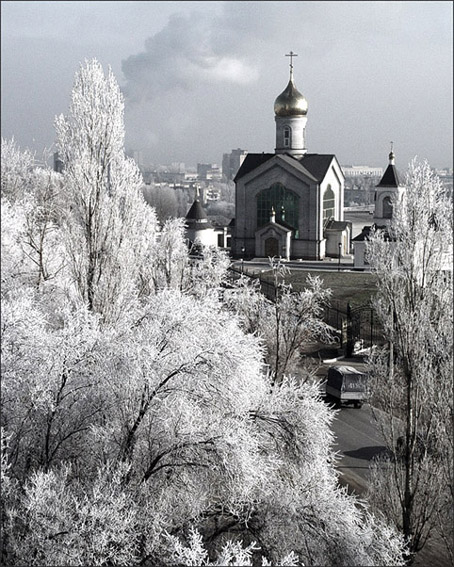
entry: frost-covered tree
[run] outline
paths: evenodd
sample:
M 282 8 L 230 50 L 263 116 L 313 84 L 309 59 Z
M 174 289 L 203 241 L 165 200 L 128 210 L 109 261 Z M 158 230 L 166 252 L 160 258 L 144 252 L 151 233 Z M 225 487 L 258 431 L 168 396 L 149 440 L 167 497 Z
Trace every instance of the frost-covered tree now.
M 45 169 L 36 169 L 31 179 L 32 190 L 29 197 L 24 204 L 26 211 L 26 225 L 22 246 L 25 254 L 35 266 L 35 285 L 39 288 L 42 284 L 55 278 L 64 268 L 65 263 L 61 229 L 66 213 L 66 206 L 64 199 L 60 175 L 47 168 Z
M 249 281 L 243 276 L 232 290 L 225 293 L 226 304 L 237 313 L 246 332 L 258 333 L 265 345 L 265 357 L 274 382 L 280 383 L 284 376 L 294 372 L 299 361 L 300 350 L 303 345 L 317 340 L 328 343 L 333 340 L 328 326 L 322 321 L 323 308 L 330 296 L 330 290 L 323 288 L 322 281 L 317 277 L 308 276 L 305 290 L 295 292 L 290 284 L 284 282 L 289 270 L 278 261 L 270 260 L 272 282 L 275 292 L 275 301 L 268 300 L 260 291 L 259 281 Z M 305 369 L 310 373 L 309 368 Z
M 34 154 L 27 150 L 21 150 L 14 138 L 8 141 L 2 137 L 1 144 L 1 195 L 12 203 L 22 199 L 30 191 L 30 176 L 33 170 L 34 162 Z
M 182 290 L 189 271 L 189 265 L 188 248 L 185 239 L 185 227 L 183 218 L 169 219 L 164 223 L 152 252 L 151 261 L 148 266 L 149 279 L 153 282 L 155 291 L 166 289 L 177 289 Z
M 18 203 L 12 204 L 2 196 L 0 209 L 1 217 L 0 230 L 1 228 L 1 258 L 2 268 L 1 272 L 2 284 L 1 289 L 2 297 L 7 294 L 8 290 L 12 289 L 24 284 L 29 285 L 34 277 L 30 273 L 32 269 L 30 261 L 24 253 L 23 247 L 23 243 L 25 239 L 27 218 L 25 207 Z
M 220 553 L 228 541 L 249 543 L 256 541 L 264 558 L 274 563 L 294 552 L 303 564 L 335 563 L 349 565 L 396 564 L 403 548 L 398 537 L 375 520 L 337 485 L 329 426 L 334 414 L 319 398 L 317 387 L 284 379 L 280 387 L 270 392 L 270 381 L 262 370 L 263 355 L 256 337 L 242 333 L 233 314 L 223 309 L 213 293 L 201 298 L 166 289 L 150 298 L 147 308 L 128 313 L 115 327 L 98 326 L 96 315 L 87 310 L 76 314 L 71 307 L 56 327 L 43 317 L 40 297 L 35 293 L 28 302 L 9 299 L 3 331 L 4 390 L 2 394 L 2 421 L 10 441 L 8 449 L 9 477 L 18 481 L 20 487 L 8 502 L 5 519 L 9 565 L 20 565 L 36 556 L 36 564 L 102 563 L 133 564 L 146 560 L 159 565 L 174 562 L 167 533 L 184 541 L 191 526 L 199 530 L 210 553 Z
M 15 262 L 17 267 L 22 264 L 23 270 L 15 269 L 16 277 L 15 285 L 26 280 L 39 288 L 46 282 L 55 278 L 64 267 L 64 258 L 60 228 L 65 212 L 65 208 L 60 176 L 47 167 L 35 167 L 32 154 L 26 150 L 21 150 L 13 140 L 9 141 L 2 140 L 2 233 L 6 239 L 5 247 L 1 241 L 6 257 L 5 267 L 10 260 Z M 8 267 L 3 279 L 7 289 L 12 282 L 8 280 Z
M 370 361 L 373 383 L 373 404 L 383 412 L 377 412 L 377 418 L 393 458 L 376 463 L 370 498 L 402 531 L 409 542 L 411 552 L 416 553 L 422 548 L 432 531 L 451 529 L 448 539 L 452 541 L 452 466 L 453 461 L 452 428 L 453 404 L 452 376 L 453 368 L 452 200 L 427 163 L 414 160 L 410 165 L 402 197 L 394 202 L 392 219 L 387 236 L 378 230 L 367 243 L 367 252 L 371 268 L 377 276 L 377 294 L 373 305 L 383 327 L 388 346 L 377 351 Z
M 174 564 L 189 566 L 226 567 L 230 566 L 252 567 L 254 558 L 254 552 L 261 551 L 254 541 L 245 548 L 240 541 L 232 542 L 231 540 L 227 541 L 217 555 L 214 561 L 210 561 L 208 552 L 203 541 L 201 534 L 195 529 L 191 527 L 188 539 L 188 545 L 183 545 L 179 538 L 169 535 L 169 541 L 171 548 L 171 554 Z M 289 567 L 301 565 L 295 553 L 291 553 L 279 560 L 278 564 L 283 567 Z M 272 565 L 267 559 L 262 557 L 260 563 L 254 562 L 264 567 Z
M 99 387 L 96 370 L 96 342 L 98 338 L 97 319 L 85 310 L 75 311 L 65 304 L 58 313 L 58 318 L 49 316 L 50 310 L 46 304 L 53 298 L 42 297 L 32 290 L 25 291 L 20 289 L 7 295 L 2 304 L 2 424 L 10 435 L 9 448 L 11 469 L 16 478 L 22 479 L 35 469 L 49 470 L 56 464 L 66 461 L 86 463 L 89 457 L 85 450 L 87 433 L 96 421 L 105 398 L 97 394 Z
M 146 269 L 146 278 L 153 287 L 155 292 L 166 289 L 178 290 L 198 296 L 202 296 L 210 290 L 218 290 L 225 279 L 230 262 L 226 253 L 218 248 L 204 245 L 199 246 L 199 253 L 196 258 L 190 255 L 191 250 L 188 246 L 188 241 L 185 235 L 185 222 L 183 218 L 173 218 L 167 220 L 160 231 L 152 251 L 150 261 Z
M 79 565 L 102 566 L 107 564 L 127 566 L 139 563 L 140 532 L 137 528 L 137 508 L 131 505 L 124 483 L 125 467 L 109 465 L 100 469 L 92 483 L 86 484 L 76 476 L 69 465 L 64 465 L 47 472 L 37 471 L 31 474 L 17 496 L 14 507 L 7 507 L 3 533 L 7 539 L 4 543 L 4 559 L 6 565 L 25 565 L 40 567 L 49 565 L 68 566 Z M 3 474 L 3 480 L 8 481 L 8 474 Z
M 147 203 L 155 209 L 159 221 L 162 223 L 171 218 L 176 218 L 178 215 L 178 201 L 175 189 L 168 186 L 143 185 L 142 190 L 143 194 Z
M 26 211 L 12 205 L 7 209 L 4 248 L 10 282 L 21 279 L 22 286 L 9 285 L 4 296 L 2 320 L 2 374 L 1 419 L 6 441 L 2 446 L 2 483 L 7 489 L 2 511 L 2 561 L 9 565 L 166 565 L 187 557 L 209 557 L 209 561 L 249 561 L 256 541 L 264 564 L 282 561 L 301 564 L 378 565 L 402 564 L 402 537 L 369 513 L 367 509 L 338 486 L 330 425 L 334 413 L 320 399 L 316 385 L 300 384 L 282 374 L 279 388 L 274 388 L 264 368 L 263 340 L 253 333 L 245 333 L 239 318 L 220 301 L 219 287 L 224 277 L 226 257 L 208 248 L 194 265 L 189 259 L 181 221 L 170 220 L 158 233 L 155 215 L 140 195 L 140 180 L 135 166 L 122 155 L 122 100 L 111 72 L 105 77 L 99 64 L 92 60 L 77 74 L 69 119 L 58 119 L 59 151 L 65 166 L 63 180 L 68 206 L 58 224 L 67 261 L 63 276 L 55 279 L 51 293 L 45 293 L 26 277 L 36 268 L 23 260 L 19 239 L 26 224 Z M 318 299 L 324 296 L 316 289 L 308 301 L 308 321 L 317 315 Z M 250 304 L 240 317 L 251 313 Z
M 137 294 L 141 270 L 149 260 L 150 250 L 154 243 L 157 227 L 156 216 L 152 208 L 146 204 L 141 191 L 143 181 L 136 165 L 132 159 L 126 157 L 124 151 L 124 107 L 123 96 L 110 68 L 105 76 L 99 61 L 91 60 L 81 66 L 75 78 L 69 115 L 57 117 L 56 124 L 58 153 L 64 165 L 63 179 L 67 195 L 69 212 L 65 226 L 65 243 L 69 265 L 79 295 L 89 309 L 101 314 L 107 320 L 115 320 Z

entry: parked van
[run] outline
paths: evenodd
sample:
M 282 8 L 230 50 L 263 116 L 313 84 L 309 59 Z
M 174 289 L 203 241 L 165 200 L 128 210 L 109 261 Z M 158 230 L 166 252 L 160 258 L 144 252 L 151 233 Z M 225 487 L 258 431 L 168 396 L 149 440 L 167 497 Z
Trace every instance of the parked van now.
M 333 400 L 337 405 L 346 404 L 352 404 L 359 409 L 368 396 L 368 377 L 366 373 L 361 372 L 354 367 L 337 365 L 329 368 L 328 373 L 326 387 L 326 395 L 328 399 Z

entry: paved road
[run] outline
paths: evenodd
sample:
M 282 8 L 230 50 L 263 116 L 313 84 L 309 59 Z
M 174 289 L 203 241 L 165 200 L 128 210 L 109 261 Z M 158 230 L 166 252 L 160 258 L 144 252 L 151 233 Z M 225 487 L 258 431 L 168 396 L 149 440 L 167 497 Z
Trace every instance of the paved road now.
M 340 460 L 337 467 L 341 473 L 340 482 L 348 486 L 349 491 L 353 491 L 358 495 L 363 494 L 367 488 L 370 460 L 377 454 L 385 450 L 382 439 L 375 425 L 370 406 L 366 404 L 360 409 L 341 407 L 333 423 L 333 428 L 336 438 L 335 449 L 339 452 Z M 445 548 L 436 536 L 432 535 L 424 548 L 415 557 L 413 567 L 452 567 Z
M 333 423 L 333 429 L 336 439 L 334 449 L 339 452 L 340 460 L 337 467 L 347 482 L 353 481 L 362 488 L 366 488 L 369 476 L 369 464 L 373 457 L 386 450 L 384 442 L 377 428 L 369 405 L 365 404 L 359 409 L 351 407 L 343 407 L 339 410 Z

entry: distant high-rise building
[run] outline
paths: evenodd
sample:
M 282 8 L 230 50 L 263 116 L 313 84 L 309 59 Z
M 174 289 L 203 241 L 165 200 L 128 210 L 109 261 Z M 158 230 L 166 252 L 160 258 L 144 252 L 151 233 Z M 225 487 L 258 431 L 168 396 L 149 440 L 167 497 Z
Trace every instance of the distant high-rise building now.
M 198 163 L 197 166 L 197 175 L 198 179 L 207 179 L 207 176 L 208 172 L 211 168 L 211 164 L 203 163 Z
M 222 173 L 224 177 L 228 180 L 232 180 L 235 176 L 243 162 L 248 152 L 245 150 L 239 148 L 237 149 L 233 149 L 231 153 L 227 153 L 223 154 L 222 167 Z
M 197 178 L 200 180 L 217 180 L 221 178 L 221 173 L 218 164 L 197 163 Z

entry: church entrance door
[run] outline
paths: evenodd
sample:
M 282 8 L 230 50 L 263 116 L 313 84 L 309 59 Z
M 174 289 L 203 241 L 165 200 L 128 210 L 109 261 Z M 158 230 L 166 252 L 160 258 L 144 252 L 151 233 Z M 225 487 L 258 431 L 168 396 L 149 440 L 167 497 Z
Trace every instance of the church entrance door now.
M 272 257 L 279 256 L 279 243 L 277 239 L 272 237 L 265 239 L 265 256 L 268 257 Z

